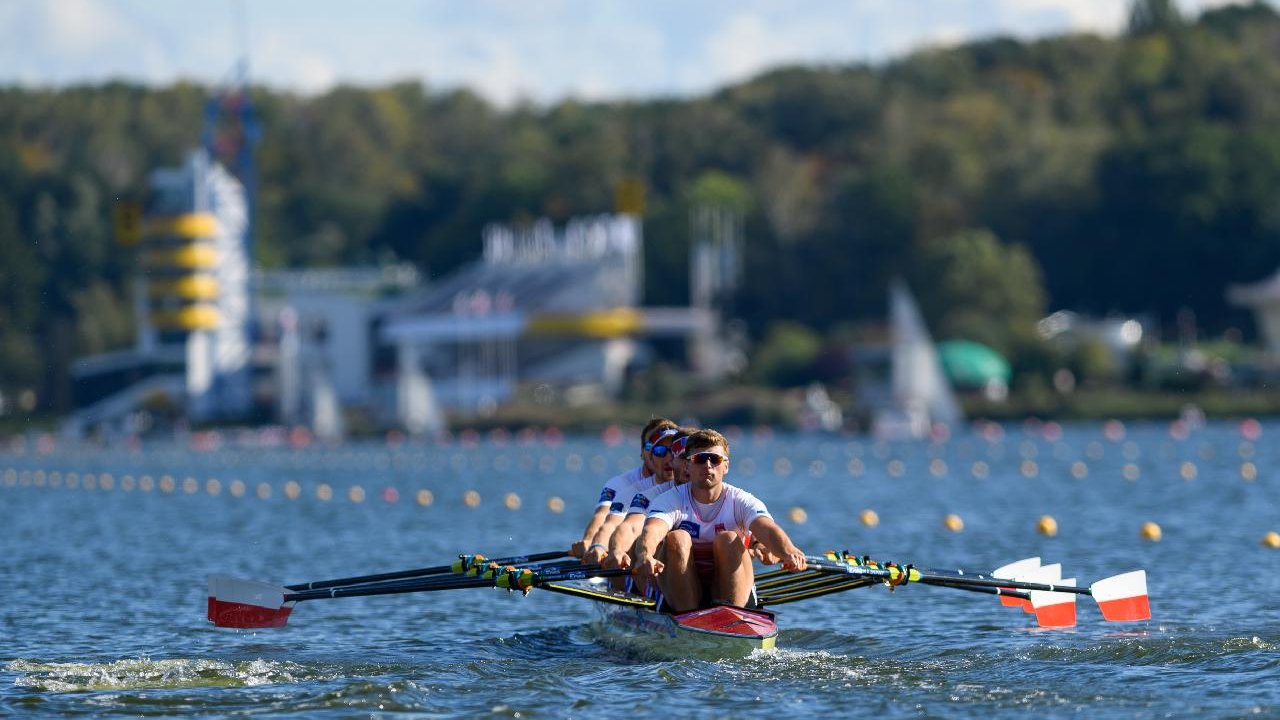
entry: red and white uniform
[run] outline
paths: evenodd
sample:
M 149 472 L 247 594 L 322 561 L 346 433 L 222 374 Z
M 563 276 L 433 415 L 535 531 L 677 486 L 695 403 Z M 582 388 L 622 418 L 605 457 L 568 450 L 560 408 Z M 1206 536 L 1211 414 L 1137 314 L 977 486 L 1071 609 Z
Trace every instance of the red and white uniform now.
M 651 478 L 643 475 L 644 468 L 641 464 L 608 480 L 602 490 L 596 507 L 608 507 L 610 513 L 623 514 L 636 491 L 636 487 L 641 484 L 645 487 L 652 483 Z
M 724 482 L 721 495 L 717 502 L 707 505 L 698 502 L 692 498 L 689 484 L 680 485 L 661 494 L 650 503 L 648 518 L 660 518 L 673 529 L 681 529 L 689 533 L 695 546 L 713 543 L 716 533 L 727 530 L 736 530 L 745 538 L 749 533 L 750 524 L 758 518 L 771 516 L 765 504 L 749 492 Z

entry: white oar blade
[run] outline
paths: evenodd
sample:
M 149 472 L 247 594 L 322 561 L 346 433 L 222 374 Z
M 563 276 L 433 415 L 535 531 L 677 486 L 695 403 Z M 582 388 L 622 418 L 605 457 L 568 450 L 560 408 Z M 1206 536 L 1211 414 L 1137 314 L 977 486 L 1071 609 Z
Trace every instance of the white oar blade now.
M 283 627 L 295 603 L 282 601 L 287 592 L 284 588 L 268 583 L 232 578 L 227 576 L 211 575 L 209 579 L 208 606 L 208 619 L 219 627 L 242 628 L 260 628 Z
M 1068 592 L 1057 592 L 1032 590 L 1030 594 L 1030 601 L 1037 619 L 1038 624 L 1042 627 L 1070 627 L 1076 625 L 1076 594 Z M 1052 584 L 1076 587 L 1076 578 L 1069 578 L 1054 582 Z
M 1056 563 L 1037 567 L 1013 578 L 1020 581 L 1048 584 L 1058 582 L 1061 578 L 1061 564 Z M 1025 600 L 1017 599 L 1018 603 L 1027 614 L 1035 613 L 1035 609 L 1030 599 Z
M 1038 569 L 1041 565 L 1041 560 L 1038 556 L 1009 563 L 996 569 L 992 573 L 992 577 L 1000 579 L 1015 579 L 1021 575 Z M 1001 594 L 998 599 L 1003 606 L 1012 607 L 1022 607 L 1024 603 L 1022 599 Z
M 1114 576 L 1097 581 L 1090 586 L 1090 591 L 1106 621 L 1134 621 L 1149 620 L 1151 616 L 1145 570 L 1138 570 Z

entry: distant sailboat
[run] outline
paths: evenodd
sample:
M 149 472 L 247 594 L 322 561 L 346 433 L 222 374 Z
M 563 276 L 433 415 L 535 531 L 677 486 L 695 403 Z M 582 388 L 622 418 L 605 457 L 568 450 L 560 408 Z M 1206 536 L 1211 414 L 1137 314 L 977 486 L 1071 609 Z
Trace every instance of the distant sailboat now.
M 936 423 L 954 427 L 963 421 L 963 413 L 943 372 L 937 351 L 910 292 L 903 281 L 896 280 L 890 285 L 891 367 L 891 404 L 877 410 L 872 421 L 876 436 L 894 438 L 923 438 L 928 436 Z

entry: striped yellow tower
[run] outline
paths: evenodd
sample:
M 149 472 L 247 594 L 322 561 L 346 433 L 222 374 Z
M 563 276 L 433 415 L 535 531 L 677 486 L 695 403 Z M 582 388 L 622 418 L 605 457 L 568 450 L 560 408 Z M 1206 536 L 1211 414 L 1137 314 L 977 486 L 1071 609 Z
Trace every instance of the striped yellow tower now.
M 215 273 L 219 263 L 219 254 L 212 241 L 218 230 L 217 220 L 211 213 L 192 212 L 148 217 L 144 225 L 142 243 L 142 263 L 146 278 L 150 323 L 161 332 L 189 332 L 217 328 L 221 319 L 217 304 L 220 289 Z

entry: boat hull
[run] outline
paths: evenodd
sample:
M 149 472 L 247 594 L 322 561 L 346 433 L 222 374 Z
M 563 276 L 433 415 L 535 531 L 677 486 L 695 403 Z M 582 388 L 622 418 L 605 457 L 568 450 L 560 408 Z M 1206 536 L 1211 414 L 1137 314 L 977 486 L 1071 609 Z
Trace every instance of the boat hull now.
M 778 629 L 770 613 L 729 606 L 721 606 L 675 615 L 658 612 L 651 609 L 595 602 L 600 617 L 599 628 L 602 640 L 656 656 L 712 658 L 743 657 L 757 650 L 769 650 L 775 648 Z

